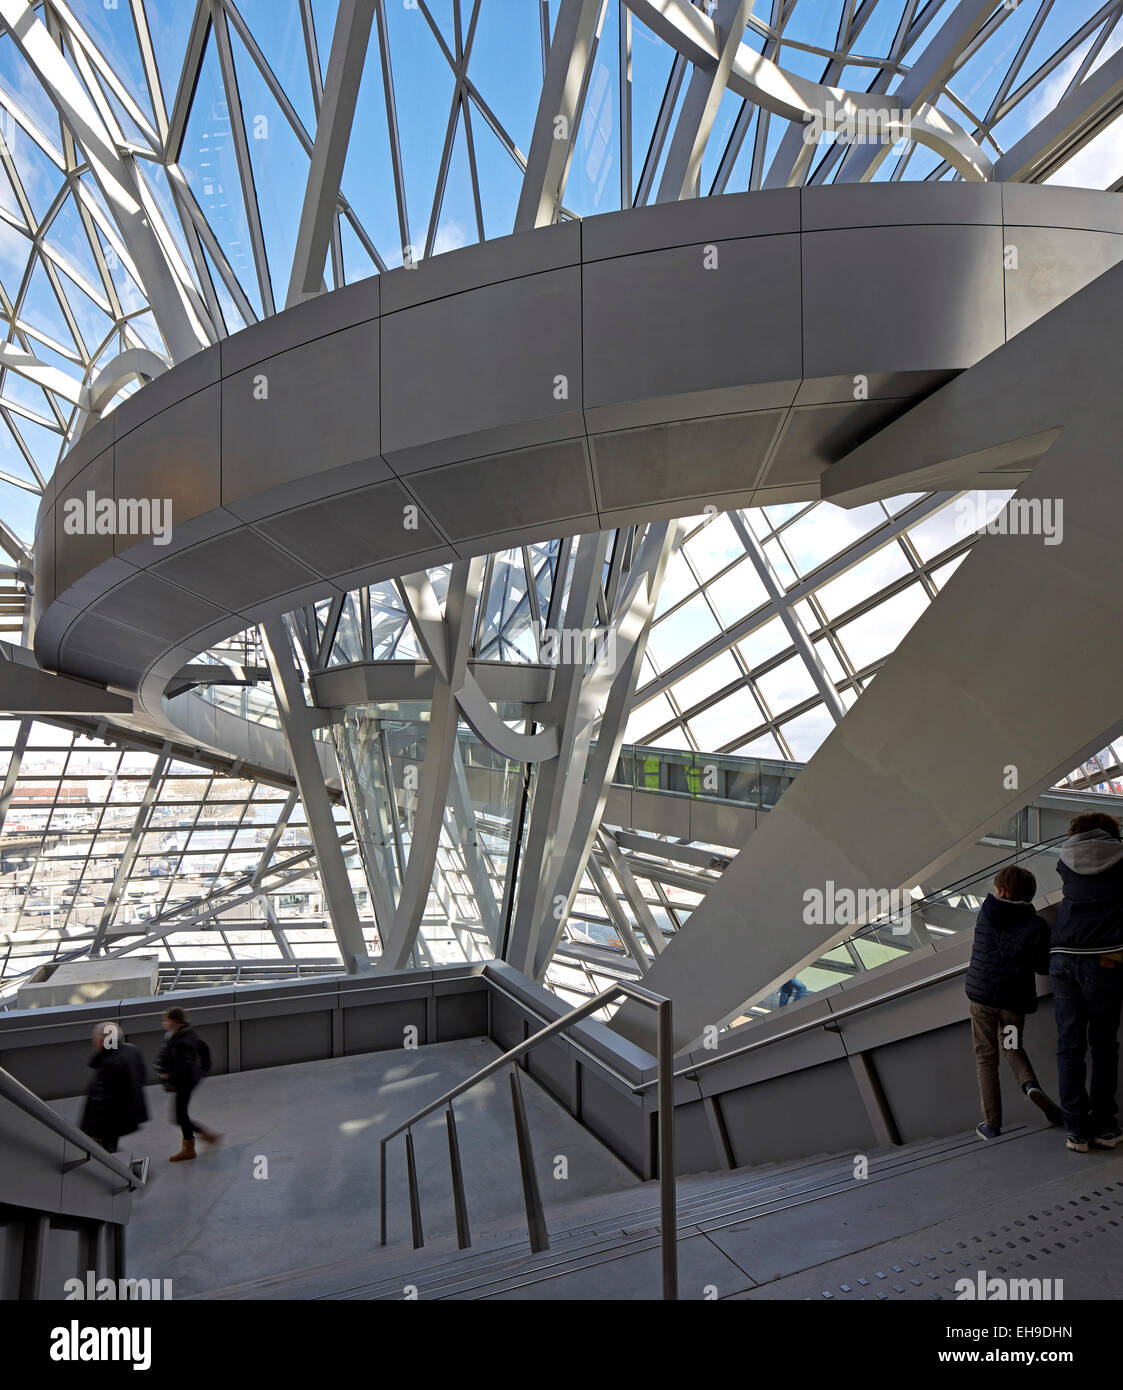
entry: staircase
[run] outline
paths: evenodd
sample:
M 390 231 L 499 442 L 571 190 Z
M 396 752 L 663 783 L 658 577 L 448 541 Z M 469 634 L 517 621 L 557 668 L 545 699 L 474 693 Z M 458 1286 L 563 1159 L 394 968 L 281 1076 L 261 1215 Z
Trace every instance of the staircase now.
M 457 1250 L 451 1238 L 428 1244 L 421 1250 L 387 1248 L 360 1259 L 312 1268 L 282 1277 L 260 1279 L 211 1292 L 207 1298 L 368 1300 L 528 1298 L 659 1298 L 659 1208 L 657 1183 L 646 1183 L 632 1189 L 566 1204 L 550 1212 L 550 1249 L 535 1256 L 528 1251 L 525 1229 L 484 1232 L 468 1250 Z M 865 1202 L 887 1207 L 900 1203 L 902 1185 L 914 1191 L 927 1171 L 950 1164 L 940 1183 L 954 1182 L 956 1160 L 998 1162 L 1000 1149 L 1034 1132 L 1015 1129 L 985 1148 L 973 1133 L 874 1152 L 868 1156 L 868 1177 L 857 1180 L 854 1154 L 825 1155 L 799 1161 L 682 1178 L 678 1185 L 678 1235 L 682 1298 L 720 1298 L 747 1291 L 761 1282 L 737 1267 L 712 1239 L 717 1233 L 771 1216 L 815 1217 L 824 1230 L 833 1226 L 833 1200 L 852 1197 L 859 1186 Z M 925 1226 L 924 1203 L 914 1206 L 911 1226 L 906 1204 L 889 1235 Z M 1037 1132 L 1056 1146 L 1056 1131 Z M 891 1203 L 888 1185 L 896 1184 Z

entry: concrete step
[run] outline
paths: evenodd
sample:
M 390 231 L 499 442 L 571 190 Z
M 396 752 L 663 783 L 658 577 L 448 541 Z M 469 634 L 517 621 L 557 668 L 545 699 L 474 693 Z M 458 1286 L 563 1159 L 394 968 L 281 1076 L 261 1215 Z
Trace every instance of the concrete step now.
M 556 1206 L 549 1215 L 551 1250 L 532 1256 L 523 1226 L 472 1230 L 473 1246 L 459 1251 L 450 1236 L 428 1241 L 422 1251 L 401 1245 L 374 1250 L 363 1257 L 248 1282 L 212 1292 L 207 1297 L 260 1299 L 264 1298 L 401 1299 L 408 1284 L 423 1298 L 487 1297 L 627 1254 L 656 1249 L 659 1242 L 658 1184 L 648 1183 L 639 1188 Z M 838 1154 L 707 1175 L 693 1175 L 680 1183 L 677 1213 L 679 1232 L 713 1230 L 854 1190 L 853 1154 Z M 867 1183 L 886 1181 L 978 1148 L 978 1138 L 971 1133 L 872 1152 Z M 1010 1131 L 997 1144 L 1015 1139 L 1017 1132 Z
M 613 1230 L 600 1223 L 564 1231 L 564 1241 L 551 1235 L 551 1251 L 534 1256 L 523 1246 L 521 1255 L 482 1253 L 478 1260 L 449 1265 L 420 1263 L 410 1280 L 423 1298 L 489 1297 L 541 1279 L 579 1270 L 601 1261 L 657 1248 L 660 1240 L 657 1203 L 641 1218 L 621 1222 Z M 851 1156 L 827 1161 L 831 1168 L 824 1172 L 822 1163 L 794 1166 L 791 1183 L 772 1182 L 764 1188 L 751 1180 L 753 1170 L 746 1170 L 741 1193 L 709 1201 L 702 1199 L 678 1207 L 679 1234 L 693 1227 L 703 1231 L 768 1215 L 807 1201 L 820 1200 L 852 1190 L 854 1182 Z M 886 1181 L 977 1149 L 979 1141 L 972 1133 L 880 1152 L 872 1157 L 868 1183 Z M 401 1298 L 401 1279 L 392 1279 L 337 1295 L 349 1298 Z M 1003 1138 L 1015 1138 L 1014 1130 Z
M 454 1237 L 443 1234 L 427 1240 L 422 1250 L 414 1251 L 406 1238 L 348 1261 L 330 1262 L 303 1270 L 246 1281 L 200 1295 L 209 1298 L 319 1297 L 351 1278 L 366 1285 L 383 1277 L 400 1298 L 401 1274 L 418 1266 L 419 1259 L 436 1276 L 447 1266 L 455 1268 L 485 1251 L 520 1259 L 528 1255 L 526 1224 L 476 1225 L 469 1211 L 473 1245 L 464 1251 L 457 1249 Z M 622 1224 L 658 1227 L 658 1183 L 648 1183 L 616 1193 L 576 1200 L 553 1207 L 546 1215 L 553 1249 L 563 1242 L 619 1240 Z M 697 1194 L 712 1195 L 719 1192 L 778 1191 L 785 1184 L 790 1187 L 840 1156 L 823 1156 L 707 1175 L 693 1175 L 680 1181 L 680 1190 L 687 1188 L 687 1203 Z M 408 1216 L 401 1212 L 401 1222 L 408 1228 Z

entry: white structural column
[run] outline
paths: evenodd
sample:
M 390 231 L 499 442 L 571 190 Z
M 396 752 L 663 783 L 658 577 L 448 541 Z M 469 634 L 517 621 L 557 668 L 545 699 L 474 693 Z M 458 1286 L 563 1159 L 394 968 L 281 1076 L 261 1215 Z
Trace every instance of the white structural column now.
M 479 910 L 481 923 L 494 951 L 499 949 L 500 920 L 498 906 L 485 855 L 480 845 L 475 811 L 472 801 L 463 759 L 458 742 L 453 749 L 453 763 L 449 786 L 449 814 L 446 820 L 450 819 Z
M 711 68 L 695 66 L 680 111 L 665 163 L 656 202 L 676 201 L 694 195 L 703 157 L 734 61 L 741 44 L 754 0 L 718 0 L 712 16 L 723 46 L 717 64 Z
M 552 223 L 561 201 L 587 73 L 605 0 L 561 0 L 535 123 L 514 228 L 516 232 Z
M 134 261 L 157 322 L 173 359 L 181 361 L 208 343 L 201 297 L 191 284 L 185 266 L 173 264 L 174 243 L 150 197 L 146 200 L 132 155 L 120 153 L 80 80 L 27 0 L 0 0 L 0 20 L 15 42 L 24 60 L 56 107 L 65 126 L 81 148 Z
M 532 974 L 544 921 L 551 908 L 552 866 L 566 848 L 564 809 L 568 783 L 581 777 L 586 749 L 579 749 L 577 714 L 585 668 L 575 663 L 562 664 L 555 675 L 551 703 L 552 720 L 560 730 L 558 756 L 539 764 L 525 844 L 520 856 L 517 894 L 506 959 L 519 970 Z M 586 633 L 594 625 L 608 538 L 606 533 L 582 536 L 578 544 L 563 622 L 565 632 Z
M 597 842 L 612 870 L 638 923 L 639 928 L 655 955 L 660 954 L 665 947 L 665 939 L 635 879 L 624 855 L 612 834 L 601 828 L 597 836 Z
M 796 610 L 796 605 L 787 598 L 780 586 L 764 548 L 739 511 L 729 513 L 729 518 L 777 613 L 789 637 L 806 666 L 836 723 L 842 719 L 846 711 L 836 688 L 825 668 Z
M 435 681 L 411 840 L 399 900 L 379 963 L 380 970 L 404 969 L 416 944 L 432 880 L 454 758 L 458 726 L 457 693 L 465 677 L 473 623 L 485 560 L 480 557 L 453 566 L 445 603 L 444 652 L 439 652 L 440 640 L 429 628 L 436 655 L 444 661 L 434 661 Z M 415 594 L 420 607 L 432 607 L 426 595 L 427 577 L 423 574 L 410 576 L 403 584 L 403 591 Z
M 636 556 L 613 626 L 615 640 L 582 683 L 576 713 L 575 757 L 564 773 L 553 874 L 543 874 L 550 911 L 540 920 L 533 974 L 540 978 L 547 969 L 564 930 L 565 921 L 581 883 L 603 815 L 611 779 L 619 759 L 624 733 L 665 569 L 681 532 L 679 522 L 652 523 Z
M 290 306 L 321 291 L 325 264 L 337 210 L 342 175 L 374 16 L 374 0 L 341 0 L 336 21 L 301 216 L 286 306 Z
M 1048 420 L 1060 431 L 1005 510 L 1007 533 L 984 534 L 879 673 L 647 974 L 647 986 L 674 999 L 678 1046 L 683 1047 L 792 975 L 855 928 L 822 923 L 840 892 L 886 892 L 932 882 L 957 855 L 1123 727 L 1123 645 L 1116 640 L 1123 567 L 1116 524 L 1123 502 L 1119 455 L 1123 409 L 1117 381 L 1118 325 L 1123 319 L 1123 266 L 1115 267 L 896 422 L 862 449 L 868 469 L 905 458 L 922 470 L 980 467 Z M 647 1045 L 651 1027 L 627 1005 L 615 1020 L 621 1033 Z
M 318 861 L 324 896 L 347 973 L 362 973 L 371 967 L 350 881 L 313 737 L 316 719 L 314 711 L 307 705 L 284 619 L 278 616 L 266 620 L 260 627 L 262 646 L 269 669 L 291 763 L 308 821 L 309 831 Z

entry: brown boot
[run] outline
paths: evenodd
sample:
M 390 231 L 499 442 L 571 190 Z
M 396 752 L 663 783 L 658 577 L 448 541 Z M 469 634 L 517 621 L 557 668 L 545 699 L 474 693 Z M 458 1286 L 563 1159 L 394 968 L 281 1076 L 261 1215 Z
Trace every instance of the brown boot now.
M 180 1151 L 176 1154 L 170 1157 L 169 1161 L 174 1162 L 195 1159 L 196 1153 L 194 1139 L 183 1139 Z
M 206 1143 L 213 1145 L 218 1144 L 223 1138 L 222 1134 L 208 1130 L 196 1125 L 197 1132 Z

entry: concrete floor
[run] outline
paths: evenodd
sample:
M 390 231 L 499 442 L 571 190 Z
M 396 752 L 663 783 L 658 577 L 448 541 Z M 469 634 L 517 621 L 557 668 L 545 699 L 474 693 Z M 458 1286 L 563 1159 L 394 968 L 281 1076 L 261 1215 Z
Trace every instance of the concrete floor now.
M 216 1149 L 198 1142 L 198 1160 L 171 1165 L 166 1158 L 178 1148 L 179 1134 L 170 1121 L 170 1096 L 155 1088 L 149 1094 L 150 1122 L 127 1143 L 152 1157 L 148 1186 L 137 1196 L 127 1233 L 130 1276 L 172 1279 L 176 1298 L 202 1294 L 226 1286 L 367 1255 L 377 1250 L 379 1207 L 378 1141 L 386 1131 L 500 1054 L 494 1044 L 482 1039 L 432 1045 L 416 1052 L 395 1051 L 219 1076 L 203 1082 L 192 1105 L 192 1117 L 226 1136 Z M 456 1103 L 458 1135 L 472 1234 L 526 1228 L 507 1070 L 476 1087 Z M 590 1195 L 640 1186 L 634 1175 L 523 1072 L 522 1084 L 545 1209 Z M 416 1128 L 415 1142 L 426 1242 L 440 1244 L 454 1233 L 446 1124 L 442 1110 Z M 389 1146 L 389 1245 L 409 1245 L 409 1222 L 403 1135 Z M 55 1103 L 68 1116 L 78 1115 L 80 1100 Z M 564 1156 L 569 1175 L 555 1178 L 557 1157 Z

